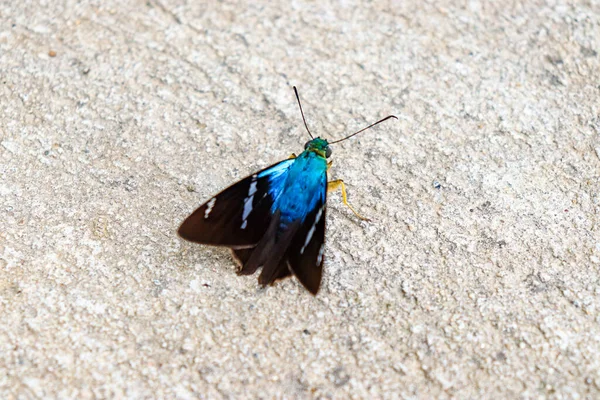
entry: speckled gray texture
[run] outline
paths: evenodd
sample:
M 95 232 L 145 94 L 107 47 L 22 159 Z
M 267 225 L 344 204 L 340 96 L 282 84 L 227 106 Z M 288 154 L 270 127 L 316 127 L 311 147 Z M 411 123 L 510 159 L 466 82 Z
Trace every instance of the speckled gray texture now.
M 237 3 L 179 0 L 63 2 L 4 0 L 0 4 L 0 398 L 229 398 L 246 396 L 261 398 L 598 398 L 600 394 L 600 194 L 600 2 L 591 1 L 435 2 L 281 2 Z M 319 296 L 311 297 L 294 279 L 260 290 L 255 277 L 238 277 L 227 250 L 183 243 L 174 233 L 181 220 L 211 195 L 245 175 L 299 151 L 306 139 L 291 86 L 299 87 L 310 127 L 321 136 L 336 139 L 392 112 L 400 118 L 334 147 L 332 177 L 346 180 L 351 203 L 373 222 L 359 222 L 334 193 L 329 199 L 325 278 Z

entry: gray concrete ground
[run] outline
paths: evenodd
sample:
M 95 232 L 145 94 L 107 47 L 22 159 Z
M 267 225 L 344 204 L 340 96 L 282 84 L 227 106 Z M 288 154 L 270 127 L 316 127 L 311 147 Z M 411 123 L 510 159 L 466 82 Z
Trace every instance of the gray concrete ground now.
M 293 398 L 596 398 L 600 395 L 600 237 L 598 224 L 600 165 L 600 5 L 599 1 L 426 2 L 264 2 L 252 4 L 177 0 L 121 1 L 3 1 L 0 9 L 0 398 L 218 398 L 222 397 Z M 373 222 L 359 222 L 334 193 L 329 199 L 325 276 L 321 293 L 313 298 L 293 279 L 262 290 L 254 277 L 238 277 L 227 250 L 182 242 L 174 233 L 182 219 L 211 195 L 245 175 L 301 150 L 308 137 L 302 126 L 291 85 L 299 86 L 311 130 L 327 138 L 338 138 L 392 112 L 401 118 L 334 147 L 331 177 L 347 180 L 351 203 Z

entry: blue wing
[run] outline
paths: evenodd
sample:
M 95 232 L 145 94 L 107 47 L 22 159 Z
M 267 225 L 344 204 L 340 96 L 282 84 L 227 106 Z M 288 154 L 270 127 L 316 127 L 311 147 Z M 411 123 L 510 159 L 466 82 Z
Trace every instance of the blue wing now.
M 264 266 L 258 281 L 264 285 L 272 283 L 293 273 L 311 293 L 316 294 L 319 288 L 322 275 L 323 248 L 325 229 L 325 213 L 327 178 L 326 172 L 327 168 L 325 159 L 310 152 L 303 152 L 288 169 L 283 188 L 272 205 L 272 220 L 262 239 L 252 251 L 235 252 L 243 265 L 241 274 L 253 274 L 259 266 Z
M 287 174 L 294 160 L 290 158 L 243 179 L 214 196 L 192 213 L 180 226 L 178 233 L 182 238 L 194 242 L 204 244 L 230 247 L 236 249 L 250 248 L 256 246 L 267 230 L 272 220 L 272 207 L 282 192 Z
M 294 274 L 311 293 L 316 294 L 319 289 L 322 273 L 325 230 L 325 212 L 327 184 L 327 166 L 326 159 L 306 150 L 298 158 L 286 160 L 265 169 L 242 180 L 219 193 L 201 206 L 183 222 L 178 232 L 182 238 L 198 243 L 230 247 L 241 265 L 240 274 L 252 274 L 262 266 L 259 283 L 266 285 Z

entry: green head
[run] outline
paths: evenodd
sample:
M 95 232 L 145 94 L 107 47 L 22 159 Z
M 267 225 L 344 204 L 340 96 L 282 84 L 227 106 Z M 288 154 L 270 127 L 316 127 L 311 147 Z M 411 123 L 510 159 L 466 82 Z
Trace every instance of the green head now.
M 332 152 L 327 140 L 317 137 L 305 143 L 305 150 L 312 151 L 325 158 L 329 158 L 331 156 Z

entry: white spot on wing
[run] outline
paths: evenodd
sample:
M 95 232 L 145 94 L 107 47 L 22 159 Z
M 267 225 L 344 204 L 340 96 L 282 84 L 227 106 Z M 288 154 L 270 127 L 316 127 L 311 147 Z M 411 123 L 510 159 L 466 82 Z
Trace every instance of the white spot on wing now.
M 318 254 L 318 256 L 316 264 L 318 267 L 321 263 L 323 258 L 324 250 L 324 244 L 321 244 Z
M 257 183 L 256 181 L 252 181 L 250 187 L 248 195 L 251 196 L 252 196 L 256 193 L 257 189 Z
M 247 226 L 247 219 L 252 210 L 253 202 L 253 198 L 257 190 L 257 174 L 252 175 L 252 180 L 249 188 L 248 195 L 244 201 L 244 206 L 242 218 L 242 222 L 241 229 L 245 229 Z
M 249 197 L 247 197 L 244 201 L 244 207 L 242 219 L 245 222 L 249 215 L 252 210 L 252 204 L 253 196 Z
M 303 253 L 307 246 L 309 244 L 316 229 L 316 226 L 321 218 L 324 206 L 319 209 L 319 210 L 315 218 L 315 221 L 311 227 L 308 233 L 304 244 L 302 248 L 301 249 L 300 254 L 304 254 Z
M 213 209 L 216 202 L 216 198 L 217 197 L 213 198 L 207 203 L 207 207 L 205 211 L 204 218 L 207 219 Z

